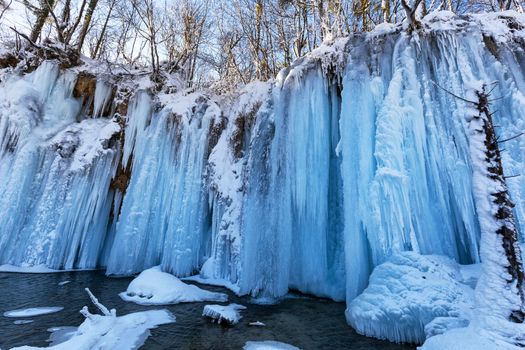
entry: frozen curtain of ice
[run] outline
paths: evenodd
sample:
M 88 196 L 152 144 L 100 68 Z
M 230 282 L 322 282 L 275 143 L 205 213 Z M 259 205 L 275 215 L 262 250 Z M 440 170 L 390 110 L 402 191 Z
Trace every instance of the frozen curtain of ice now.
M 108 100 L 107 85 L 99 84 L 102 90 L 95 95 L 95 118 L 86 118 L 72 92 L 76 77 L 72 71 L 62 72 L 50 61 L 26 76 L 4 75 L 0 89 L 0 264 L 27 265 L 44 264 L 51 268 L 87 268 L 106 265 L 108 274 L 134 274 L 156 265 L 180 277 L 199 273 L 211 282 L 227 285 L 238 292 L 268 299 L 282 296 L 290 288 L 339 300 L 353 300 L 366 286 L 371 270 L 394 253 L 407 250 L 427 254 L 446 255 L 461 263 L 478 262 L 479 227 L 472 192 L 472 172 L 462 102 L 443 89 L 463 96 L 464 81 L 481 80 L 495 84 L 493 108 L 501 139 L 525 131 L 525 54 L 506 19 L 495 19 L 484 27 L 479 19 L 451 19 L 444 16 L 425 20 L 425 34 L 412 37 L 388 27 L 325 46 L 281 73 L 275 82 L 249 84 L 233 98 L 216 99 L 200 92 L 152 95 L 145 90 L 136 92 L 130 101 L 123 135 L 118 122 L 102 115 Z M 521 173 L 525 165 L 525 139 L 505 143 L 504 166 L 509 175 Z M 508 179 L 519 223 L 525 223 L 525 176 Z M 129 170 L 130 178 L 124 191 L 110 185 L 119 168 Z M 114 141 L 118 133 L 124 142 Z

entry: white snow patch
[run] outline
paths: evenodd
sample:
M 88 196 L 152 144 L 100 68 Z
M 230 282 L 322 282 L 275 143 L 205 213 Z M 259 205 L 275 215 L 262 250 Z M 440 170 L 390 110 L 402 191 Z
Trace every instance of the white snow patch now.
M 274 341 L 248 341 L 243 348 L 245 350 L 298 350 L 300 349 L 296 347 L 282 342 Z
M 259 321 L 254 321 L 256 322 L 251 322 L 247 325 L 252 326 L 259 326 L 257 327 L 265 326 L 265 324 L 264 323 Z
M 71 283 L 71 281 L 67 280 L 66 281 L 62 281 L 57 284 L 60 286 L 61 286 Z
M 30 317 L 48 314 L 55 313 L 60 311 L 64 309 L 64 307 L 33 307 L 35 308 L 30 308 L 13 310 L 4 312 L 3 316 L 8 317 Z
M 227 294 L 207 291 L 193 285 L 186 284 L 176 277 L 168 273 L 162 272 L 160 266 L 157 266 L 146 270 L 139 274 L 129 285 L 126 292 L 120 293 L 119 296 L 124 300 L 133 302 L 144 305 L 152 305 L 175 304 L 185 302 L 191 302 L 214 301 L 223 302 L 228 300 Z
M 240 314 L 240 310 L 246 309 L 246 307 L 242 305 L 236 304 L 230 304 L 225 306 L 221 305 L 206 305 L 203 310 L 202 316 L 208 317 L 216 320 L 219 325 L 224 322 L 231 325 L 234 325 L 238 323 L 242 317 Z

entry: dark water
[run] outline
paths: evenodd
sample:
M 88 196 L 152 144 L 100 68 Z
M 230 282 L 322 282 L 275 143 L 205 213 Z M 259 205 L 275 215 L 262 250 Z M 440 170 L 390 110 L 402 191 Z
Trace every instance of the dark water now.
M 20 345 L 46 346 L 50 334 L 46 329 L 57 326 L 79 326 L 83 321 L 83 316 L 78 312 L 84 305 L 88 305 L 91 312 L 96 312 L 83 288 L 88 287 L 107 308 L 116 308 L 118 315 L 145 310 L 167 308 L 176 316 L 176 323 L 161 326 L 152 330 L 152 335 L 141 349 L 241 349 L 247 341 L 272 340 L 288 343 L 303 349 L 320 349 L 401 350 L 414 349 L 413 346 L 394 344 L 360 336 L 346 324 L 344 316 L 345 304 L 322 299 L 302 297 L 286 299 L 277 305 L 265 306 L 249 304 L 249 298 L 239 298 L 223 288 L 206 286 L 200 286 L 209 290 L 225 292 L 229 295 L 230 301 L 247 306 L 240 323 L 230 328 L 220 326 L 201 316 L 205 303 L 193 303 L 168 306 L 142 306 L 122 301 L 118 293 L 126 290 L 131 278 L 106 278 L 100 270 L 91 272 L 70 272 L 50 274 L 34 274 L 0 273 L 0 349 L 6 349 Z M 64 310 L 57 313 L 32 317 L 33 323 L 18 325 L 13 324 L 14 319 L 2 316 L 5 311 L 39 306 L 64 306 Z M 260 321 L 266 324 L 265 328 L 248 326 L 248 322 Z M 58 287 L 58 283 L 67 280 L 72 282 Z

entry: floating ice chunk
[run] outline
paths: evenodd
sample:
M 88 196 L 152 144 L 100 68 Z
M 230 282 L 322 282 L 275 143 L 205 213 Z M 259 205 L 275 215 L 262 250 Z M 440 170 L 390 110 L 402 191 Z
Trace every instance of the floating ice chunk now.
M 249 326 L 265 326 L 265 324 L 264 323 L 259 321 L 254 321 L 256 322 L 251 322 L 250 321 Z
M 159 266 L 157 266 L 141 272 L 130 284 L 125 292 L 119 294 L 122 299 L 144 305 L 151 305 L 174 304 L 185 302 L 191 302 L 214 301 L 223 302 L 228 300 L 227 294 L 207 291 L 193 285 L 188 285 L 181 281 L 176 277 L 168 273 L 162 272 Z
M 248 341 L 243 348 L 245 350 L 298 350 L 300 349 L 296 347 L 288 344 L 276 341 Z
M 55 313 L 60 311 L 64 309 L 63 307 L 36 307 L 32 308 L 20 309 L 10 311 L 6 311 L 3 315 L 6 317 L 30 317 L 48 314 Z
M 71 283 L 71 281 L 67 280 L 66 281 L 62 281 L 57 284 L 60 286 L 61 286 Z
M 13 323 L 17 325 L 28 324 L 34 322 L 34 320 L 15 320 Z
M 348 322 L 360 333 L 365 335 L 397 342 L 405 342 L 422 343 L 425 339 L 425 326 L 437 317 L 444 317 L 448 318 L 447 322 L 436 323 L 427 330 L 431 333 L 439 333 L 439 328 L 453 328 L 459 326 L 466 318 L 472 306 L 473 290 L 463 282 L 460 266 L 450 259 L 438 256 L 424 256 L 411 252 L 405 252 L 394 256 L 388 261 L 376 267 L 370 278 L 369 285 L 366 290 L 349 304 L 346 314 Z M 452 321 L 450 317 L 459 319 Z
M 206 305 L 203 310 L 203 316 L 211 318 L 216 321 L 220 324 L 224 322 L 228 324 L 233 325 L 238 323 L 242 317 L 240 314 L 240 310 L 246 309 L 246 307 L 242 305 L 236 304 L 230 304 L 226 306 L 220 305 Z
M 61 350 L 89 350 L 93 349 L 104 350 L 111 350 L 115 349 L 124 350 L 132 350 L 137 349 L 142 346 L 150 334 L 149 330 L 159 325 L 175 322 L 175 316 L 166 310 L 153 310 L 133 313 L 123 316 L 117 317 L 114 308 L 110 311 L 103 305 L 88 291 L 93 302 L 101 311 L 102 315 L 89 313 L 86 306 L 80 311 L 86 318 L 84 321 L 73 334 L 70 328 L 61 327 L 53 329 L 50 331 L 60 333 L 50 338 L 54 344 L 48 347 L 48 349 Z M 20 350 L 41 349 L 36 347 L 25 346 L 14 348 Z M 64 342 L 57 344 L 54 342 L 64 340 Z

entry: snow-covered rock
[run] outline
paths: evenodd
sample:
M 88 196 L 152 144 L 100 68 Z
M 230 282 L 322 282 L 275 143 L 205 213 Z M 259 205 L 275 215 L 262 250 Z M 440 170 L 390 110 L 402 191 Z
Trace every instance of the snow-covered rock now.
M 68 332 L 60 337 L 63 342 L 49 346 L 47 349 L 62 350 L 91 350 L 95 349 L 102 350 L 132 350 L 137 349 L 142 346 L 150 334 L 149 330 L 159 325 L 171 323 L 175 322 L 175 317 L 168 310 L 153 310 L 133 313 L 126 315 L 117 317 L 115 309 L 109 310 L 103 305 L 87 290 L 93 302 L 103 314 L 90 314 L 86 306 L 80 311 L 86 318 L 76 331 L 72 331 L 68 327 Z M 37 347 L 23 346 L 14 349 L 21 350 L 42 349 Z M 58 339 L 51 337 L 56 341 Z
M 122 299 L 144 305 L 154 305 L 175 304 L 185 302 L 191 302 L 214 301 L 222 302 L 227 301 L 228 298 L 226 294 L 207 291 L 196 286 L 187 284 L 181 281 L 176 277 L 168 273 L 162 272 L 160 266 L 157 266 L 141 272 L 129 285 L 126 291 L 119 294 Z
M 242 305 L 236 304 L 230 304 L 225 306 L 221 305 L 207 305 L 204 307 L 202 315 L 210 318 L 217 321 L 218 324 L 225 323 L 230 325 L 234 325 L 238 323 L 242 317 L 240 314 L 240 311 L 246 309 L 246 307 Z
M 427 329 L 427 333 L 436 334 L 451 327 L 464 326 L 469 312 L 472 307 L 472 301 L 474 296 L 472 288 L 464 284 L 460 266 L 449 258 L 438 256 L 423 256 L 413 252 L 407 252 L 394 255 L 386 262 L 376 267 L 370 278 L 369 285 L 364 292 L 350 303 L 346 312 L 348 323 L 360 333 L 365 335 L 397 342 L 403 342 L 422 343 L 425 339 L 425 326 L 438 317 L 440 319 Z

